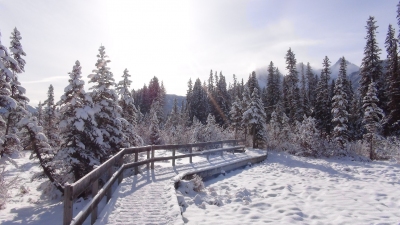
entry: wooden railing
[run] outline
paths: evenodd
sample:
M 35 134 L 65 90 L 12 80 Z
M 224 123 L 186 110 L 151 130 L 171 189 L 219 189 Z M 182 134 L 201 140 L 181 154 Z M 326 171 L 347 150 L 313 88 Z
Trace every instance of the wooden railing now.
M 175 161 L 176 159 L 189 157 L 189 162 L 192 163 L 192 156 L 206 155 L 208 160 L 210 154 L 219 153 L 222 155 L 224 151 L 234 151 L 239 149 L 243 149 L 246 146 L 237 146 L 239 142 L 244 142 L 244 140 L 226 140 L 222 141 L 177 145 L 158 145 L 139 147 L 127 148 L 122 150 L 79 180 L 72 184 L 65 184 L 64 189 L 64 206 L 63 225 L 77 224 L 82 224 L 91 213 L 91 225 L 96 221 L 98 212 L 97 207 L 102 198 L 105 196 L 107 197 L 107 203 L 110 199 L 112 194 L 112 186 L 118 179 L 118 184 L 122 183 L 124 169 L 134 168 L 135 174 L 139 174 L 139 166 L 143 165 L 147 165 L 147 169 L 154 169 L 154 162 L 168 160 L 172 159 L 172 166 L 175 166 Z M 76 198 L 91 187 L 92 200 L 73 218 L 73 203 Z M 162 157 L 155 157 L 155 150 L 172 150 L 172 156 Z M 134 162 L 125 164 L 123 162 L 123 156 L 127 154 L 135 154 Z M 199 151 L 193 153 L 193 147 L 204 148 L 211 145 L 212 146 L 221 146 L 218 149 Z M 106 174 L 106 182 L 99 191 L 99 178 Z M 178 149 L 188 149 L 190 153 L 176 156 L 175 154 Z M 147 159 L 142 161 L 138 161 L 139 155 L 142 152 L 147 152 Z M 231 144 L 235 147 L 222 148 L 224 144 Z M 119 167 L 115 173 L 114 171 L 114 166 Z

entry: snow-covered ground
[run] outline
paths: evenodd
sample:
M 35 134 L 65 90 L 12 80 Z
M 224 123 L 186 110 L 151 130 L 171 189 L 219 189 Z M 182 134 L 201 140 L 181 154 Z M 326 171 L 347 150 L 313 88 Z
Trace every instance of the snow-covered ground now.
M 205 191 L 198 193 L 190 191 L 186 187 L 188 182 L 184 182 L 177 192 L 178 196 L 182 193 L 184 201 L 180 201 L 184 207 L 183 220 L 189 224 L 344 224 L 400 224 L 400 165 L 394 161 L 382 162 L 357 162 L 350 159 L 317 159 L 297 157 L 283 153 L 269 152 L 269 158 L 264 162 L 242 170 L 238 170 L 205 182 Z
M 245 169 L 234 171 L 205 182 L 205 191 L 201 193 L 190 192 L 186 194 L 182 189 L 184 202 L 182 223 L 195 224 L 274 224 L 400 224 L 400 166 L 396 161 L 378 162 L 358 162 L 347 159 L 317 159 L 297 157 L 283 153 L 269 152 L 269 158 L 262 163 L 254 165 Z M 29 158 L 30 152 L 25 151 L 13 157 L 18 166 L 7 165 L 6 180 L 18 174 L 18 180 L 10 191 L 10 196 L 5 209 L 0 210 L 0 224 L 4 225 L 19 224 L 62 224 L 62 196 L 56 196 L 50 191 L 43 194 L 44 180 L 31 180 L 32 175 L 40 170 L 37 163 Z M 122 217 L 120 213 L 123 207 L 123 196 L 142 188 L 150 194 L 154 187 L 158 190 L 166 190 L 164 186 L 159 186 L 157 182 L 162 180 L 153 179 L 176 174 L 187 170 L 188 158 L 177 161 L 176 169 L 172 169 L 170 161 L 163 163 L 156 163 L 156 175 L 150 178 L 145 170 L 141 175 L 127 178 L 116 190 L 111 201 L 107 206 L 101 205 L 104 210 L 99 215 L 98 224 L 116 224 L 121 222 Z M 165 196 L 159 200 L 169 206 L 178 201 L 168 192 L 164 192 Z M 192 169 L 202 168 L 206 166 L 204 157 L 196 157 Z M 87 200 L 80 199 L 74 206 L 75 213 L 86 204 Z M 145 197 L 136 202 L 131 202 L 138 207 L 148 203 Z M 211 165 L 221 162 L 221 157 L 211 157 Z M 122 224 L 139 224 L 144 220 L 127 222 Z M 160 155 L 169 156 L 170 152 L 159 151 Z M 152 204 L 154 211 L 160 210 L 156 204 Z M 226 154 L 225 159 L 232 158 Z M 143 218 L 136 215 L 137 219 Z

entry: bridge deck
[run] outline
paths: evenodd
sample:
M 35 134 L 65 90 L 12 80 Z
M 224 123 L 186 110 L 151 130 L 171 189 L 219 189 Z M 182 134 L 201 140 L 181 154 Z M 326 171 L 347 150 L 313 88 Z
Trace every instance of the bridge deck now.
M 172 178 L 180 174 L 188 171 L 201 169 L 230 163 L 266 153 L 259 151 L 246 151 L 246 153 L 233 154 L 229 153 L 225 153 L 223 157 L 219 156 L 211 156 L 209 161 L 202 157 L 197 163 L 188 164 L 187 159 L 177 160 L 176 167 L 156 165 L 155 170 L 144 170 L 142 173 L 135 176 L 126 177 L 116 190 L 109 202 L 100 213 L 98 219 L 95 224 L 99 225 L 106 224 L 170 224 L 178 224 L 183 223 L 180 214 L 173 188 Z M 168 162 L 166 165 L 170 165 Z

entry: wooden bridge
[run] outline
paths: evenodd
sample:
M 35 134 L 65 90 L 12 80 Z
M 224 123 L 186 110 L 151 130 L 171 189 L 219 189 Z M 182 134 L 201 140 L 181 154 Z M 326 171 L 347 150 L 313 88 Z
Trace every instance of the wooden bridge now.
M 189 158 L 189 163 L 192 163 L 192 156 L 206 155 L 208 161 L 210 154 L 218 154 L 223 155 L 223 152 L 233 152 L 243 150 L 245 145 L 237 145 L 245 140 L 224 140 L 224 141 L 197 143 L 180 145 L 157 145 L 141 147 L 126 148 L 122 150 L 95 169 L 79 180 L 72 184 L 66 184 L 64 192 L 64 208 L 63 223 L 64 225 L 75 224 L 82 224 L 91 213 L 91 224 L 94 224 L 98 216 L 98 211 L 97 207 L 102 198 L 106 196 L 108 203 L 111 198 L 112 192 L 111 186 L 117 181 L 119 185 L 123 179 L 123 172 L 127 169 L 134 168 L 135 174 L 139 174 L 139 166 L 143 165 L 147 165 L 147 169 L 154 169 L 154 163 L 159 161 L 172 160 L 172 165 L 174 168 L 176 159 L 185 158 Z M 85 191 L 91 190 L 92 199 L 73 219 L 73 203 L 75 199 Z M 173 156 L 161 157 L 155 157 L 155 150 L 171 150 Z M 134 154 L 134 162 L 123 164 L 123 156 L 129 154 Z M 106 175 L 105 183 L 99 191 L 99 179 L 104 176 Z M 184 149 L 188 150 L 188 153 L 181 155 L 175 155 L 176 151 L 180 149 Z M 210 146 L 220 148 L 193 152 L 193 148 L 205 149 Z M 147 159 L 139 161 L 139 153 L 147 152 Z M 223 148 L 224 144 L 232 146 L 230 147 Z M 119 168 L 115 171 L 115 167 Z

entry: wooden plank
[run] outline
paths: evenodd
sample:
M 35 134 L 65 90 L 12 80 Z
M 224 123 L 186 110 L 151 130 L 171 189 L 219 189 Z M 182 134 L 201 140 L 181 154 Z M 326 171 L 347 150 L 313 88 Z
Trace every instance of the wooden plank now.
M 91 224 L 93 225 L 97 219 L 98 213 L 98 209 L 97 204 L 95 207 L 94 205 L 91 215 Z M 94 182 L 93 181 L 92 188 L 92 198 L 93 198 L 97 195 L 98 191 L 98 180 Z
M 122 173 L 125 168 L 125 166 L 121 166 L 116 173 L 114 173 L 110 180 L 106 182 L 102 189 L 99 190 L 98 194 L 94 197 L 93 197 L 92 201 L 87 204 L 76 216 L 70 224 L 73 225 L 81 225 L 86 219 L 93 210 L 95 206 L 97 206 L 104 196 L 105 196 L 109 189 L 111 189 L 113 183 L 117 180 L 120 173 Z
M 135 166 L 135 170 L 134 173 L 136 176 L 139 172 L 139 170 L 138 166 Z M 134 161 L 137 162 L 138 162 L 138 152 L 135 152 L 135 157 Z
M 189 150 L 189 154 L 193 153 L 192 152 L 192 147 L 190 147 Z M 189 156 L 190 158 L 189 162 L 192 163 L 192 155 Z
M 113 167 L 110 167 L 107 172 L 107 181 L 110 180 L 113 174 Z M 106 197 L 107 195 L 107 200 L 106 200 L 107 202 L 111 199 L 112 193 L 111 187 L 107 192 Z
M 125 150 L 122 150 L 95 169 L 83 177 L 79 180 L 72 184 L 73 188 L 73 193 L 72 198 L 74 199 L 86 190 L 94 181 L 99 179 L 101 176 L 105 174 L 110 167 L 114 165 L 118 162 L 120 161 L 121 156 L 123 156 Z
M 68 225 L 71 223 L 73 215 L 73 200 L 72 196 L 73 192 L 73 188 L 72 185 L 67 183 L 64 187 L 64 206 L 63 219 L 63 223 L 64 225 Z
M 172 158 L 173 156 L 172 161 L 172 165 L 174 168 L 175 164 L 175 149 L 173 149 L 172 152 Z
M 152 150 L 148 150 L 147 153 L 147 159 L 150 159 L 150 151 Z M 149 164 L 151 163 L 147 163 L 146 165 L 146 169 L 149 170 L 150 166 Z
M 154 151 L 153 147 L 152 145 L 151 152 L 151 159 L 152 159 L 156 158 L 155 157 L 155 149 Z M 151 169 L 154 170 L 154 161 L 152 160 L 151 163 Z

